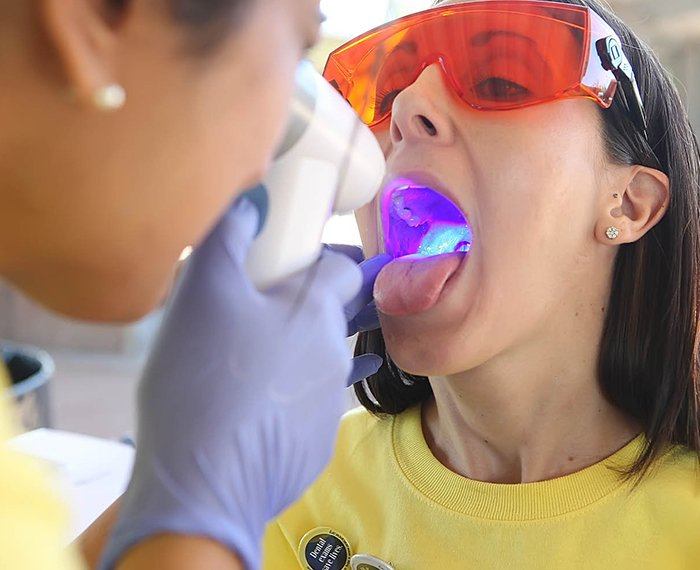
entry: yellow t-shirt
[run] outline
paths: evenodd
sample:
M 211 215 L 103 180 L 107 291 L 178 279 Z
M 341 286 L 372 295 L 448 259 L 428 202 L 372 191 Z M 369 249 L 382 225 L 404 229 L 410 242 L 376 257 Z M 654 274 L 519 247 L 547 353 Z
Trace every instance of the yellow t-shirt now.
M 548 481 L 524 484 L 494 484 L 467 479 L 447 469 L 433 456 L 423 436 L 419 406 L 397 416 L 379 419 L 360 409 L 350 412 L 342 422 L 334 460 L 304 496 L 268 527 L 264 545 L 264 569 L 279 570 L 306 568 L 332 570 L 351 567 L 342 564 L 347 555 L 370 555 L 389 565 L 370 559 L 363 566 L 356 558 L 353 569 L 433 570 L 464 569 L 533 570 L 607 569 L 618 570 L 700 570 L 700 478 L 696 455 L 679 446 L 668 451 L 640 486 L 630 493 L 631 484 L 623 484 L 608 465 L 629 465 L 643 444 L 642 435 L 604 461 L 570 475 Z
M 4 364 L 0 361 L 0 570 L 72 570 L 82 567 L 73 549 L 66 548 L 67 514 L 54 494 L 47 486 L 44 474 L 32 460 L 7 448 L 5 443 L 15 432 L 11 415 L 11 403 L 6 390 L 8 383 Z

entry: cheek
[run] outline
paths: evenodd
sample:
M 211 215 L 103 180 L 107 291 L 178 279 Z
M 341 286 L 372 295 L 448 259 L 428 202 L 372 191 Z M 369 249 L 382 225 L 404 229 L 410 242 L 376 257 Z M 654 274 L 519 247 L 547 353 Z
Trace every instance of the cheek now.
M 372 201 L 355 212 L 355 216 L 359 230 L 365 255 L 367 257 L 371 257 L 385 251 L 383 240 L 379 225 L 379 207 L 380 199 L 379 194 Z M 389 153 L 391 145 L 388 128 L 381 128 L 373 131 L 386 157 Z
M 542 261 L 565 260 L 560 250 L 573 250 L 583 241 L 590 238 L 591 229 L 595 224 L 598 189 L 596 180 L 595 157 L 590 140 L 595 136 L 595 121 L 581 115 L 581 105 L 553 104 L 522 113 L 523 126 L 519 135 L 509 137 L 512 142 L 498 153 L 492 151 L 491 156 L 501 156 L 482 171 L 487 181 L 477 198 L 485 245 L 492 249 Z M 574 123 L 581 123 L 580 134 L 570 132 L 562 126 L 566 109 Z M 590 111 L 584 102 L 583 111 Z M 533 128 L 532 123 L 539 124 L 539 128 Z
M 288 35 L 288 41 L 274 42 L 255 50 L 242 64 L 241 77 L 232 84 L 227 97 L 228 101 L 240 101 L 235 110 L 236 118 L 227 124 L 232 136 L 237 138 L 238 146 L 234 147 L 240 154 L 239 164 L 243 167 L 250 166 L 259 174 L 265 169 L 270 161 L 287 125 L 291 101 L 294 91 L 294 76 L 298 62 L 296 41 L 292 36 L 290 29 L 279 30 L 278 36 Z
M 390 132 L 389 127 L 389 121 L 387 120 L 377 127 L 373 127 L 372 131 L 386 157 L 388 157 L 392 149 L 392 145 Z
M 359 230 L 365 255 L 368 258 L 374 256 L 383 251 L 383 246 L 378 229 L 377 220 L 377 205 L 376 207 L 377 197 L 373 201 L 359 209 L 355 212 L 355 216 Z
M 180 214 L 188 218 L 188 230 L 179 236 L 196 242 L 232 200 L 261 179 L 267 169 L 286 126 L 297 61 L 298 44 L 287 23 L 271 21 L 268 32 L 279 38 L 279 42 L 254 43 L 248 36 L 256 31 L 257 27 L 254 21 L 244 37 L 234 38 L 218 58 L 193 99 L 198 104 L 189 124 L 182 161 L 191 167 L 190 176 L 170 187 L 173 208 L 180 208 Z M 180 198 L 175 198 L 175 187 L 181 192 Z
M 517 179 L 501 180 L 493 187 L 499 190 L 484 198 L 478 237 L 481 245 L 485 287 L 497 301 L 492 309 L 515 314 L 522 308 L 529 307 L 535 310 L 545 310 L 549 299 L 557 298 L 568 286 L 566 282 L 575 268 L 575 261 L 588 245 L 592 235 L 594 212 L 589 201 L 590 191 L 587 173 L 568 169 L 566 163 L 554 159 L 532 160 L 529 166 L 523 162 Z

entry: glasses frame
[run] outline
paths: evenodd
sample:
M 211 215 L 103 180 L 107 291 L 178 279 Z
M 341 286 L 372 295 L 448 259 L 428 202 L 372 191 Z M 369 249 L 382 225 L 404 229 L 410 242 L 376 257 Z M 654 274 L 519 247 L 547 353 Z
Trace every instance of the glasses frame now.
M 420 63 L 416 71 L 418 77 L 426 67 L 437 64 L 453 90 L 457 92 L 464 103 L 478 110 L 492 111 L 507 110 L 542 104 L 560 99 L 582 96 L 595 100 L 602 108 L 609 108 L 618 92 L 620 100 L 635 127 L 647 138 L 647 122 L 642 99 L 633 69 L 625 53 L 619 36 L 601 16 L 588 7 L 544 0 L 480 0 L 436 7 L 403 17 L 373 29 L 347 42 L 332 52 L 328 58 L 323 74 L 348 102 L 353 75 L 357 70 L 352 61 L 360 61 L 373 50 L 379 48 L 386 39 L 433 21 L 437 18 L 454 18 L 466 13 L 510 11 L 516 14 L 518 10 L 540 8 L 572 14 L 576 13 L 585 23 L 585 44 L 582 51 L 581 72 L 579 83 L 549 97 L 520 104 L 506 105 L 496 108 L 484 108 L 465 99 L 457 82 L 453 80 L 451 71 L 444 55 L 427 58 Z M 392 115 L 390 111 L 376 120 L 364 121 L 371 127 L 376 127 Z M 361 116 L 368 103 L 370 94 L 368 89 L 357 110 Z M 376 57 L 371 71 L 376 77 L 381 66 L 382 58 Z

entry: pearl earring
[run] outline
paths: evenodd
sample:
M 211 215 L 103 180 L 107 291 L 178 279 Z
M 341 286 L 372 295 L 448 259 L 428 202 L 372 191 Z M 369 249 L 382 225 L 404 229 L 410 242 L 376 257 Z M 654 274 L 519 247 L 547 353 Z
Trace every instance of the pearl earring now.
M 613 226 L 610 227 L 605 231 L 607 237 L 611 240 L 615 239 L 619 236 L 620 232 L 621 231 L 617 228 Z
M 112 84 L 98 88 L 93 94 L 92 99 L 93 105 L 99 110 L 105 112 L 112 112 L 123 108 L 126 102 L 126 92 L 122 86 L 118 84 Z

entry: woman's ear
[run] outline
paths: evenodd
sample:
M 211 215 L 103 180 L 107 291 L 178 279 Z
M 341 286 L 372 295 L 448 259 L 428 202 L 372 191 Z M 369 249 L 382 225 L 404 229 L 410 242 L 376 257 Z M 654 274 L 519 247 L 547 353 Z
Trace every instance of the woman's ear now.
M 105 8 L 104 2 L 93 0 L 40 0 L 39 17 L 51 43 L 63 68 L 73 95 L 83 103 L 103 109 L 107 106 L 101 97 L 119 96 L 115 72 L 114 52 L 116 43 L 115 32 L 113 25 L 114 20 Z
M 606 195 L 603 206 L 604 211 L 596 229 L 596 237 L 601 243 L 614 244 L 631 243 L 637 241 L 659 222 L 667 211 L 670 197 L 670 183 L 667 175 L 656 169 L 636 165 L 626 170 L 625 176 L 620 182 L 618 191 L 613 191 Z

